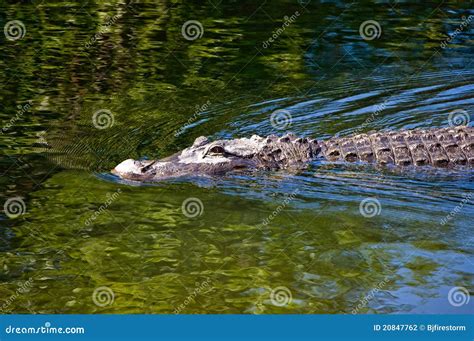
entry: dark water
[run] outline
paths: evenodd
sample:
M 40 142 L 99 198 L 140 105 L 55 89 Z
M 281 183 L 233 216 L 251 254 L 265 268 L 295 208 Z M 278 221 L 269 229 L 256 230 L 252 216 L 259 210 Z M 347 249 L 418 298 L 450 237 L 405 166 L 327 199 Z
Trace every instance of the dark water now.
M 141 186 L 122 183 L 108 173 L 111 168 L 128 157 L 164 157 L 189 145 L 197 136 L 236 137 L 291 131 L 299 135 L 323 138 L 373 130 L 390 130 L 469 123 L 474 105 L 474 11 L 466 4 L 372 4 L 302 1 L 234 1 L 220 2 L 158 1 L 153 3 L 32 1 L 27 4 L 1 4 L 1 27 L 13 20 L 21 21 L 18 31 L 0 37 L 1 197 L 4 212 L 0 217 L 0 308 L 3 312 L 36 313 L 474 313 L 473 299 L 466 303 L 474 283 L 473 190 L 472 171 L 395 170 L 355 165 L 317 165 L 301 174 L 260 173 L 249 176 L 230 175 L 223 178 L 192 179 Z M 191 19 L 203 26 L 195 40 L 184 39 L 181 26 Z M 284 110 L 287 126 L 272 125 L 270 116 L 276 110 Z M 362 22 L 376 20 L 375 35 L 358 32 Z M 197 211 L 183 211 L 182 204 L 190 198 Z

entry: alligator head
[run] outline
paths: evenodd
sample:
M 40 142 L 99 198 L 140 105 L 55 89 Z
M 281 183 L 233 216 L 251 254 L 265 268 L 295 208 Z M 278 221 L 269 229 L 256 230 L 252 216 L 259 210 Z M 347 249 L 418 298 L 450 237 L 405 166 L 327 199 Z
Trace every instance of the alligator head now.
M 297 138 L 291 133 L 280 138 L 275 136 L 262 137 L 255 135 L 250 138 L 211 141 L 206 137 L 202 136 L 197 138 L 191 146 L 169 157 L 158 160 L 137 160 L 129 159 L 124 161 L 115 167 L 111 172 L 124 179 L 143 181 L 149 181 L 186 176 L 197 176 L 216 175 L 238 170 L 274 169 L 291 168 L 303 168 L 306 163 L 319 153 L 320 148 L 316 140 L 309 141 L 305 138 Z

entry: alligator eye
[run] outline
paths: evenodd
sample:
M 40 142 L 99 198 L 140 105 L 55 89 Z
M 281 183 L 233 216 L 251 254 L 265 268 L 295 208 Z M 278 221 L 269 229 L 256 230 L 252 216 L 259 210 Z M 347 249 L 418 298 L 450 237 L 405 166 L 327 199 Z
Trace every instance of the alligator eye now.
M 214 145 L 216 146 L 212 146 L 208 151 L 208 153 L 214 154 L 218 154 L 221 155 L 225 154 L 225 151 L 223 147 L 218 145 Z

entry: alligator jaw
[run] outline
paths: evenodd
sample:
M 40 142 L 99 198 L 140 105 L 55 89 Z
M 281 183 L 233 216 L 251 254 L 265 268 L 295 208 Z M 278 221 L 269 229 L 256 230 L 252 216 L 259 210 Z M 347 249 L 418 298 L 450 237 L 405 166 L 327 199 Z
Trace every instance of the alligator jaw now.
M 258 167 L 254 160 L 244 158 L 240 158 L 232 156 L 226 159 L 222 158 L 214 158 L 213 161 L 205 160 L 208 162 L 187 162 L 174 157 L 172 160 L 167 159 L 152 161 L 141 161 L 130 159 L 125 160 L 114 168 L 111 172 L 123 179 L 138 181 L 156 181 L 187 176 L 205 176 L 220 175 L 232 171 L 238 171 L 250 169 L 257 169 Z

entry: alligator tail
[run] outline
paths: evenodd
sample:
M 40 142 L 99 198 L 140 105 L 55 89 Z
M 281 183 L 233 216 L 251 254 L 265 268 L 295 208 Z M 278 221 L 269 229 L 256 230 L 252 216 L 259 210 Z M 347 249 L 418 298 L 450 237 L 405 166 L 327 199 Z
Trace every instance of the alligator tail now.
M 332 138 L 328 140 L 319 142 L 321 149 L 321 155 L 326 159 L 331 161 L 366 162 L 384 164 L 391 164 L 403 166 L 414 165 L 418 166 L 427 165 L 438 167 L 446 167 L 454 165 L 461 165 L 474 166 L 474 128 L 463 126 L 446 128 L 409 130 L 394 132 L 376 132 L 364 134 L 360 134 L 342 138 Z

